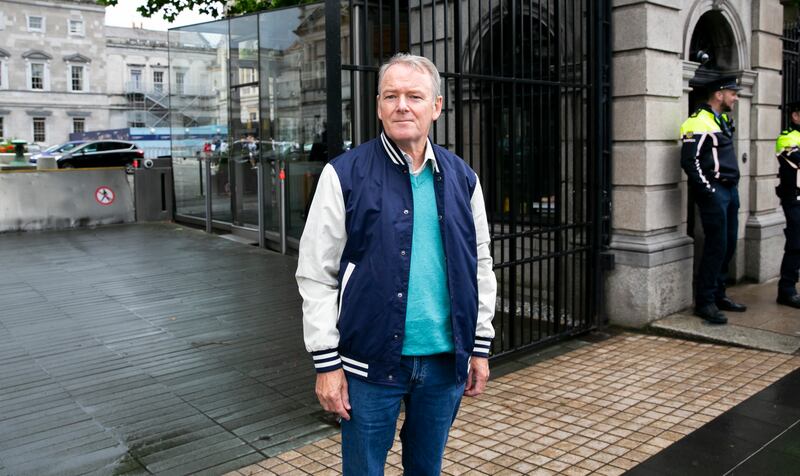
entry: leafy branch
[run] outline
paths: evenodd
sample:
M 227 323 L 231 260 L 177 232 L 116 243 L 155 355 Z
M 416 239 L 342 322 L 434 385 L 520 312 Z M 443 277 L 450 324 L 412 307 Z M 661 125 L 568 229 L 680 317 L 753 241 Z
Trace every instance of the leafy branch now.
M 167 22 L 173 22 L 179 13 L 186 11 L 196 11 L 202 14 L 209 15 L 214 18 L 237 15 L 304 3 L 310 3 L 312 0 L 236 0 L 232 2 L 224 0 L 140 0 L 145 2 L 136 9 L 142 16 L 148 18 L 160 14 Z M 98 4 L 106 6 L 116 6 L 120 0 L 97 0 Z

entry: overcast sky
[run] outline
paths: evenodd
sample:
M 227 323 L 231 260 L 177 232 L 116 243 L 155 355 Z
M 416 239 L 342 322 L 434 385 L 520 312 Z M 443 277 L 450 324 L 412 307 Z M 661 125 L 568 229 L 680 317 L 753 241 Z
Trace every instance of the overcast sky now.
M 110 26 L 131 27 L 134 22 L 137 27 L 141 24 L 146 29 L 167 31 L 170 28 L 194 24 L 214 20 L 214 18 L 208 15 L 202 15 L 198 13 L 185 11 L 180 14 L 173 23 L 169 23 L 158 15 L 148 18 L 142 17 L 136 10 L 137 7 L 145 3 L 145 0 L 120 0 L 117 6 L 106 8 L 105 24 Z

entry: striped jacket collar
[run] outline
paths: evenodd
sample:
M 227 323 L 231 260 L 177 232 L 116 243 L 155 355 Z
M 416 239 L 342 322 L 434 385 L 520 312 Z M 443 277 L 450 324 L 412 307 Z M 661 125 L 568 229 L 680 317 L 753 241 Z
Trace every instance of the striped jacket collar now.
M 385 150 L 392 162 L 398 165 L 411 168 L 411 165 L 404 152 L 383 132 L 381 132 L 380 139 Z M 428 138 L 427 141 L 423 166 L 419 169 L 422 170 L 427 162 L 430 161 L 434 172 L 439 173 L 438 163 L 434 153 L 432 145 Z

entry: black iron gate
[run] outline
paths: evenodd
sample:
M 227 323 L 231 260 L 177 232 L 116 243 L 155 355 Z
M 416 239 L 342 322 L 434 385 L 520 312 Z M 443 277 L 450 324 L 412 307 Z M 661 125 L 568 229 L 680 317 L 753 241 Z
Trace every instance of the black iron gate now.
M 782 72 L 783 80 L 783 105 L 792 102 L 800 101 L 800 18 L 795 18 L 794 21 L 789 22 L 784 26 L 783 45 L 783 68 Z M 786 113 L 786 109 L 784 106 L 784 118 L 786 127 L 790 124 L 790 119 Z
M 499 283 L 493 354 L 497 356 L 595 328 L 602 308 L 602 278 L 600 256 L 608 231 L 609 118 L 610 0 L 326 0 L 327 72 L 341 71 L 342 75 L 328 74 L 328 147 L 334 157 L 343 147 L 358 144 L 376 136 L 380 126 L 376 116 L 377 72 L 380 63 L 400 50 L 431 58 L 442 74 L 443 114 L 435 125 L 432 140 L 458 153 L 479 173 L 486 200 L 492 235 L 494 264 Z

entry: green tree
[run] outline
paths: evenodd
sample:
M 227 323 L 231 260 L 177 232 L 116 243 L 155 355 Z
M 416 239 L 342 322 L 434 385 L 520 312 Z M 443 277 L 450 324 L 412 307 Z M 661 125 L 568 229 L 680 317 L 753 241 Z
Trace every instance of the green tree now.
M 214 18 L 237 15 L 304 3 L 310 3 L 315 0 L 140 0 L 143 4 L 136 9 L 143 16 L 148 18 L 160 14 L 167 22 L 172 22 L 178 14 L 185 10 L 194 11 L 210 15 Z M 100 4 L 106 6 L 116 6 L 120 0 L 96 0 Z

